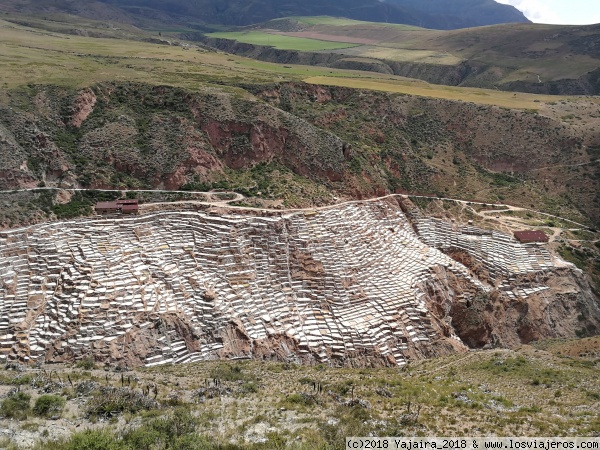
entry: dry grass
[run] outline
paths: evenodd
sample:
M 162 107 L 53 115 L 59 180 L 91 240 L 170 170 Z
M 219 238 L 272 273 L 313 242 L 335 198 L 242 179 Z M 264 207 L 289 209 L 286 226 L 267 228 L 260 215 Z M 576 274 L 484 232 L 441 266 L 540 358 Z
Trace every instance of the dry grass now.
M 206 84 L 217 83 L 223 88 L 243 96 L 243 91 L 232 87 L 223 87 L 223 82 L 233 84 L 250 81 L 263 82 L 294 80 L 309 76 L 371 76 L 371 74 L 334 69 L 297 65 L 291 66 L 257 61 L 247 58 L 204 50 L 195 46 L 163 45 L 127 39 L 95 38 L 63 34 L 20 25 L 0 20 L 0 61 L 1 87 L 8 89 L 27 84 L 50 84 L 81 87 L 105 81 L 136 81 L 154 84 L 167 84 L 193 90 L 204 88 Z
M 387 47 L 385 44 L 380 44 L 376 45 L 365 45 L 358 47 L 336 51 L 338 53 L 362 57 L 403 62 L 408 62 L 445 65 L 452 66 L 461 63 L 462 59 L 446 52 L 441 51 L 423 50 L 417 50 Z
M 287 442 L 304 443 L 306 448 L 342 448 L 345 435 L 391 435 L 421 433 L 426 435 L 473 436 L 532 436 L 591 435 L 600 423 L 600 367 L 597 353 L 581 355 L 572 352 L 596 341 L 592 340 L 546 342 L 516 350 L 495 350 L 471 352 L 412 363 L 407 369 L 389 368 L 347 369 L 324 366 L 299 366 L 287 363 L 250 361 L 220 362 L 215 361 L 185 365 L 170 365 L 127 372 L 123 375 L 96 369 L 87 372 L 65 366 L 50 366 L 64 381 L 68 373 L 75 386 L 92 380 L 92 391 L 82 397 L 68 400 L 72 432 L 102 426 L 85 419 L 85 410 L 75 407 L 106 386 L 121 387 L 121 380 L 136 392 L 157 385 L 157 400 L 163 405 L 159 410 L 123 415 L 116 426 L 121 427 L 165 414 L 175 405 L 188 405 L 199 422 L 199 432 L 213 439 L 247 445 L 252 441 L 272 438 L 274 433 Z M 2 383 L 10 385 L 14 372 L 0 371 Z M 361 399 L 367 407 L 349 406 L 352 399 Z M 70 397 L 71 386 L 67 383 L 59 395 Z M 69 427 L 65 419 L 59 419 L 54 425 Z M 218 387 L 212 387 L 216 378 L 220 380 Z M 38 395 L 25 385 L 23 389 Z M 46 428 L 40 421 L 40 431 Z
M 329 27 L 356 26 L 374 26 L 379 28 L 384 27 L 396 30 L 425 30 L 422 28 L 410 25 L 398 24 L 385 24 L 374 22 L 359 21 L 351 19 L 326 16 L 297 16 L 291 18 L 308 25 L 324 25 Z
M 350 42 L 356 38 L 369 40 L 377 43 L 377 48 L 362 46 L 342 53 L 405 62 L 419 62 L 429 64 L 455 65 L 465 60 L 470 59 L 501 68 L 502 73 L 496 83 L 501 84 L 518 80 L 538 83 L 538 75 L 542 81 L 565 79 L 575 79 L 598 67 L 598 58 L 586 55 L 589 51 L 575 41 L 575 37 L 585 38 L 596 33 L 592 28 L 575 30 L 566 26 L 519 24 L 510 24 L 446 31 L 433 30 L 368 22 L 328 20 L 312 20 L 305 18 L 300 22 L 309 26 L 304 33 L 326 33 Z
M 287 66 L 208 51 L 192 46 L 162 45 L 127 39 L 91 38 L 32 28 L 0 20 L 0 40 L 4 43 L 0 50 L 0 64 L 3 68 L 2 84 L 5 89 L 26 84 L 53 84 L 69 86 L 86 86 L 99 82 L 111 80 L 139 81 L 154 84 L 169 84 L 194 90 L 208 83 L 238 82 L 251 80 L 261 82 L 302 79 L 310 83 L 369 89 L 494 105 L 511 108 L 538 109 L 553 104 L 560 102 L 575 104 L 572 98 L 518 93 L 510 93 L 492 90 L 434 85 L 421 81 L 375 73 L 296 65 Z M 427 50 L 419 51 L 370 46 L 361 46 L 344 51 L 364 53 L 363 49 L 369 48 L 382 58 L 399 59 L 409 61 L 425 60 L 437 63 L 451 64 L 457 58 L 447 53 Z M 427 31 L 398 31 L 413 34 Z
M 383 80 L 371 79 L 342 78 L 322 77 L 308 77 L 304 81 L 308 83 L 382 91 L 450 100 L 471 102 L 479 104 L 492 105 L 516 109 L 538 109 L 543 104 L 566 100 L 570 100 L 573 97 L 541 95 L 521 93 L 516 93 L 475 88 L 454 87 L 430 84 L 424 81 L 400 78 Z

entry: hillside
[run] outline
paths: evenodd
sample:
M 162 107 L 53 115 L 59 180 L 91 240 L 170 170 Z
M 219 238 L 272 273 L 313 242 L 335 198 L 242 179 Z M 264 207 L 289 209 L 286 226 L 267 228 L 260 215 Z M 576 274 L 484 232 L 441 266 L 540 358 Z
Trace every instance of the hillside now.
M 146 448 L 148 442 L 170 449 L 219 450 L 252 450 L 282 448 L 301 450 L 345 449 L 345 436 L 358 435 L 395 436 L 425 434 L 429 436 L 595 436 L 600 425 L 598 394 L 600 390 L 598 356 L 600 338 L 577 340 L 551 340 L 513 350 L 496 349 L 434 358 L 413 363 L 404 370 L 393 368 L 337 368 L 324 365 L 306 366 L 268 361 L 205 362 L 134 370 L 111 366 L 103 367 L 86 358 L 73 365 L 43 365 L 38 369 L 11 366 L 23 371 L 0 369 L 0 389 L 10 400 L 1 412 L 14 414 L 13 418 L 1 419 L 3 445 L 42 450 L 96 448 L 119 450 Z M 34 409 L 36 401 L 47 407 Z M 21 411 L 9 408 L 15 404 L 21 407 Z
M 218 49 L 266 61 L 307 64 L 368 71 L 421 79 L 431 83 L 459 86 L 480 87 L 543 94 L 592 95 L 600 93 L 600 25 L 582 26 L 567 26 L 520 24 L 500 25 L 449 31 L 428 30 L 394 25 L 347 21 L 323 17 L 301 17 L 269 21 L 259 30 L 211 33 L 205 36 L 192 33 L 185 34 L 188 38 L 199 40 Z
M 467 28 L 504 23 L 525 23 L 530 21 L 524 17 L 522 12 L 513 7 L 505 8 L 505 6 L 511 6 L 498 3 L 494 1 L 476 0 L 430 0 L 426 1 L 418 0 L 389 0 L 389 3 L 419 11 L 434 16 L 441 23 L 437 26 L 431 26 L 422 21 L 419 25 L 425 28 L 445 29 Z
M 521 111 L 468 103 L 296 83 L 245 85 L 245 96 L 209 89 L 195 93 L 176 88 L 135 83 L 102 83 L 83 89 L 34 86 L 9 92 L 8 103 L 1 105 L 3 189 L 43 186 L 162 188 L 168 189 L 226 187 L 266 199 L 281 199 L 286 207 L 330 203 L 333 197 L 362 198 L 392 192 L 426 193 L 482 201 L 511 203 L 597 224 L 599 216 L 596 146 L 600 144 L 597 128 L 577 127 L 578 121 L 566 122 L 531 111 Z M 2 224 L 15 226 L 22 220 L 6 209 Z M 37 208 L 48 210 L 41 202 Z M 553 105 L 545 106 L 550 114 Z
M 499 4 L 491 0 L 455 0 L 451 3 L 430 0 L 426 6 L 412 0 L 392 0 L 385 2 L 374 0 L 346 0 L 342 2 L 309 0 L 305 1 L 290 0 L 284 1 L 254 0 L 250 1 L 232 0 L 221 1 L 209 0 L 172 0 L 168 2 L 152 0 L 88 0 L 84 1 L 66 0 L 12 0 L 0 6 L 0 10 L 24 13 L 65 13 L 90 18 L 136 24 L 143 27 L 164 24 L 194 27 L 210 25 L 220 25 L 237 26 L 254 24 L 277 18 L 291 16 L 311 16 L 326 15 L 379 22 L 408 24 L 437 29 L 452 29 L 501 23 L 528 22 L 524 15 L 512 6 Z
M 375 201 L 349 203 L 301 211 L 265 211 L 226 207 L 181 211 L 181 205 L 146 205 L 141 217 L 78 219 L 0 232 L 1 357 L 10 359 L 0 372 L 0 422 L 3 445 L 42 449 L 85 447 L 119 449 L 144 448 L 147 442 L 162 444 L 164 449 L 199 448 L 265 449 L 287 444 L 298 449 L 344 448 L 344 437 L 351 434 L 435 433 L 462 436 L 595 434 L 598 426 L 598 337 L 568 340 L 560 337 L 598 332 L 600 308 L 580 272 L 551 255 L 548 247 L 520 245 L 506 234 L 465 224 L 466 217 L 483 219 L 488 206 L 423 199 L 410 200 L 397 196 Z M 429 216 L 443 204 L 454 212 L 452 221 Z M 467 350 L 466 345 L 476 348 L 495 346 L 492 350 Z M 231 361 L 205 361 L 218 356 Z M 15 358 L 36 364 L 23 366 Z
M 234 31 L 287 49 L 221 40 L 253 56 L 264 51 L 275 63 L 219 51 L 181 36 L 208 29 L 202 23 L 178 24 L 167 13 L 146 9 L 144 15 L 99 3 L 3 1 L 13 9 L 0 19 L 0 425 L 0 447 L 13 450 L 258 449 L 332 450 L 345 448 L 345 436 L 597 436 L 600 425 L 600 97 L 534 94 L 429 83 L 388 73 L 385 60 L 343 56 L 377 40 L 396 42 L 396 47 L 370 47 L 394 54 L 416 76 L 462 76 L 460 49 L 471 58 L 524 58 L 492 43 L 511 44 L 502 26 L 445 32 L 404 25 L 383 25 L 323 16 L 273 20 L 263 28 Z M 594 52 L 596 28 L 547 28 L 558 32 L 556 48 L 572 59 L 573 76 L 581 76 L 582 62 Z M 95 215 L 95 202 L 138 198 L 138 215 Z M 519 229 L 545 232 L 548 243 L 522 244 L 513 235 Z M 527 79 L 529 69 L 515 64 L 502 83 Z M 516 43 L 524 49 L 531 28 L 514 25 Z M 549 73 L 564 78 L 568 65 L 552 65 L 545 59 Z M 578 55 L 568 48 L 583 38 Z M 292 35 L 309 31 L 320 38 Z
M 598 268 L 594 242 L 579 225 L 597 228 L 600 215 L 598 195 L 599 99 L 505 93 L 480 89 L 449 88 L 391 76 L 329 68 L 262 63 L 130 28 L 111 28 L 93 20 L 71 24 L 65 21 L 30 18 L 29 24 L 0 21 L 0 58 L 6 68 L 0 93 L 1 226 L 6 228 L 89 215 L 94 200 L 116 198 L 120 193 L 37 189 L 41 188 L 180 189 L 187 192 L 227 189 L 243 194 L 244 206 L 287 208 L 323 206 L 344 200 L 361 199 L 392 193 L 426 194 L 492 204 L 507 203 L 577 221 L 570 240 L 556 250 L 586 271 L 597 286 Z M 183 194 L 157 193 L 145 201 L 189 199 Z M 557 223 L 547 217 L 534 225 L 554 228 Z
M 3 189 L 45 186 L 167 188 L 227 186 L 269 201 L 280 201 L 288 207 L 330 203 L 334 197 L 361 198 L 392 192 L 417 192 L 492 202 L 506 202 L 561 215 L 592 224 L 598 222 L 597 149 L 600 145 L 598 99 L 504 93 L 499 91 L 438 86 L 387 75 L 319 67 L 271 64 L 220 53 L 169 38 L 159 39 L 140 30 L 103 28 L 103 22 L 76 23 L 32 19 L 29 26 L 0 21 L 0 35 L 5 44 L 0 51 L 0 59 L 7 68 L 0 93 Z M 52 200 L 39 198 L 32 202 L 10 202 L 0 220 L 4 228 L 52 217 Z M 302 84 L 303 79 L 318 85 Z

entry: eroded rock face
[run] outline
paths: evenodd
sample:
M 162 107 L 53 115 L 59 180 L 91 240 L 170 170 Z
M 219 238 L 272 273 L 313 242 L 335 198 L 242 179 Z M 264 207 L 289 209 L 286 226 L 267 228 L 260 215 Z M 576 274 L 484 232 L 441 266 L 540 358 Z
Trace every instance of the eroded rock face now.
M 93 354 L 97 361 L 134 366 L 219 358 L 263 358 L 309 363 L 323 362 L 349 366 L 402 365 L 410 359 L 438 355 L 491 344 L 511 345 L 541 337 L 574 335 L 581 313 L 590 316 L 587 325 L 597 325 L 600 312 L 596 302 L 569 264 L 554 260 L 547 252 L 472 228 L 446 233 L 450 243 L 480 260 L 488 275 L 480 279 L 469 268 L 435 248 L 446 245 L 430 229 L 444 229 L 437 223 L 427 229 L 426 217 L 417 225 L 418 235 L 394 198 L 384 201 L 358 202 L 312 211 L 279 213 L 258 217 L 230 214 L 214 216 L 198 212 L 162 212 L 127 218 L 78 220 L 33 226 L 26 229 L 0 233 L 0 343 L 2 359 L 69 361 Z M 482 245 L 468 246 L 478 239 L 487 239 L 499 254 L 487 260 L 481 256 Z
M 92 89 L 87 88 L 81 91 L 77 97 L 72 107 L 73 111 L 69 124 L 74 127 L 79 128 L 92 112 L 97 101 L 97 99 Z
M 600 332 L 600 303 L 582 274 L 579 270 L 548 252 L 544 246 L 520 244 L 503 233 L 454 224 L 443 220 L 422 216 L 417 210 L 409 208 L 405 201 L 404 208 L 424 242 L 440 250 L 465 266 L 481 281 L 493 289 L 488 292 L 480 292 L 468 299 L 454 296 L 450 302 L 443 291 L 454 292 L 462 286 L 462 281 L 451 274 L 444 274 L 445 286 L 428 280 L 428 290 L 434 304 L 445 304 L 454 330 L 467 346 L 477 348 L 492 345 L 514 346 L 549 337 L 576 336 Z

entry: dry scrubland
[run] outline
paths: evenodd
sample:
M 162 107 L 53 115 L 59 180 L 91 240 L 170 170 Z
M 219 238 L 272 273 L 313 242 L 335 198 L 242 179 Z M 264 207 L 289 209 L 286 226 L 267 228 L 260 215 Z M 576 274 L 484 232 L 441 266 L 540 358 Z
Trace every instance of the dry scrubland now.
M 93 361 L 83 360 L 73 366 L 53 366 L 34 369 L 0 371 L 1 389 L 4 393 L 0 414 L 15 418 L 2 420 L 5 447 L 15 448 L 15 444 L 32 445 L 39 449 L 122 448 L 172 448 L 201 449 L 224 448 L 257 449 L 262 448 L 333 449 L 344 448 L 344 436 L 357 435 L 426 436 L 595 436 L 600 429 L 600 337 L 573 341 L 548 341 L 514 350 L 478 351 L 413 363 L 406 369 L 347 369 L 254 361 L 210 362 L 136 370 L 94 367 Z M 16 411 L 14 402 L 29 403 L 32 409 Z M 37 438 L 46 443 L 35 444 Z
M 494 105 L 509 108 L 528 110 L 537 110 L 542 106 L 562 100 L 577 101 L 575 97 L 542 95 L 506 92 L 494 90 L 475 88 L 445 86 L 432 84 L 420 80 L 408 79 L 368 79 L 347 77 L 343 78 L 335 78 L 323 76 L 305 78 L 305 82 L 313 84 L 345 87 L 397 93 L 458 101 L 472 102 L 477 104 Z M 600 109 L 600 99 L 597 104 Z

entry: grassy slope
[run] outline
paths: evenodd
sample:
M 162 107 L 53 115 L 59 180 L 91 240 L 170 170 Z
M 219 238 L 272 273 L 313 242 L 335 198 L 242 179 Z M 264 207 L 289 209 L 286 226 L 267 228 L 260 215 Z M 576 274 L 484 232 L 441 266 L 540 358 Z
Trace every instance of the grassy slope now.
M 584 27 L 545 25 L 531 25 L 512 24 L 454 31 L 430 41 L 431 49 L 440 45 L 448 51 L 466 58 L 475 59 L 505 67 L 513 67 L 517 69 L 502 81 L 512 81 L 516 79 L 526 79 L 537 81 L 537 74 L 545 81 L 567 78 L 575 78 L 599 66 L 598 55 L 572 42 L 580 38 L 597 34 L 597 26 Z
M 379 48 L 376 57 L 367 45 L 354 48 L 351 54 L 362 56 L 369 54 L 376 58 L 409 62 L 424 62 L 432 64 L 455 64 L 468 59 L 502 68 L 503 72 L 495 82 L 499 84 L 519 80 L 537 83 L 539 75 L 543 82 L 568 78 L 576 78 L 599 67 L 598 55 L 591 43 L 598 34 L 596 25 L 586 27 L 522 24 L 499 25 L 448 31 L 425 30 L 414 27 L 396 27 L 392 25 L 366 22 L 353 22 L 322 18 L 299 18 L 305 33 L 324 33 L 338 37 L 340 41 L 353 38 L 372 39 Z M 440 61 L 433 58 L 423 60 L 423 51 L 437 55 Z M 392 49 L 404 49 L 400 54 Z
M 151 34 L 138 30 L 122 39 L 119 30 L 105 30 L 106 38 L 97 38 L 63 33 L 49 29 L 67 31 L 62 27 L 57 27 L 55 21 L 47 22 L 38 19 L 29 21 L 31 27 L 0 20 L 0 63 L 3 68 L 1 84 L 5 89 L 30 84 L 53 84 L 79 87 L 109 80 L 139 81 L 155 84 L 168 84 L 195 90 L 207 82 L 217 82 L 221 84 L 228 79 L 230 84 L 242 81 L 271 81 L 285 79 L 297 80 L 311 76 L 329 76 L 378 77 L 374 74 L 308 66 L 285 67 L 279 64 L 268 63 L 206 50 L 195 46 L 164 45 L 140 41 L 144 38 L 160 39 L 159 34 Z M 6 15 L 8 20 L 22 20 L 21 16 Z M 75 23 L 70 27 L 81 27 L 83 23 Z
M 31 84 L 52 84 L 81 87 L 108 80 L 125 80 L 146 82 L 156 84 L 165 83 L 190 89 L 198 89 L 199 83 L 231 80 L 258 81 L 280 80 L 282 76 L 289 80 L 307 79 L 310 83 L 337 84 L 341 83 L 337 78 L 351 78 L 342 85 L 353 87 L 453 99 L 464 99 L 478 103 L 493 104 L 511 108 L 534 108 L 538 102 L 554 102 L 566 99 L 566 97 L 520 94 L 516 95 L 490 90 L 479 90 L 447 87 L 381 74 L 308 66 L 286 66 L 207 51 L 196 47 L 187 50 L 180 46 L 154 44 L 130 38 L 159 37 L 134 29 L 128 39 L 96 38 L 67 34 L 0 21 L 0 39 L 4 44 L 0 49 L 0 62 L 5 69 L 2 74 L 2 85 L 7 88 Z M 52 27 L 58 31 L 68 28 L 54 21 L 49 23 L 37 19 L 29 21 L 31 25 Z
M 309 17 L 301 16 L 296 17 L 290 17 L 298 22 L 309 25 L 322 25 L 339 27 L 342 26 L 363 26 L 367 24 L 387 27 L 396 30 L 423 30 L 423 28 L 409 25 L 399 24 L 385 24 L 374 22 L 359 21 L 350 19 L 326 16 L 313 16 Z
M 0 20 L 0 39 L 4 44 L 0 49 L 0 61 L 7 70 L 3 71 L 2 82 L 5 87 L 42 83 L 81 86 L 107 80 L 124 80 L 171 84 L 188 88 L 198 87 L 198 82 L 221 79 L 265 81 L 277 79 L 281 76 L 295 80 L 307 78 L 312 82 L 327 84 L 340 82 L 328 78 L 353 78 L 343 83 L 347 86 L 443 98 L 464 99 L 478 103 L 493 104 L 511 108 L 528 108 L 535 107 L 531 102 L 558 102 L 568 98 L 557 96 L 537 96 L 526 94 L 508 94 L 492 90 L 465 89 L 434 85 L 387 75 L 308 66 L 285 67 L 281 65 L 207 51 L 193 46 L 189 51 L 180 46 L 153 44 L 137 40 L 146 37 L 160 38 L 157 34 L 152 35 L 136 29 L 129 29 L 128 39 L 96 38 L 59 33 L 69 28 L 68 22 L 46 21 L 31 19 L 29 23 L 37 27 L 24 26 Z M 111 30 L 109 36 L 119 37 L 123 30 Z M 8 19 L 23 20 L 22 17 L 7 15 Z M 422 30 L 408 33 L 440 33 Z M 94 22 L 76 23 L 79 28 Z M 51 27 L 57 31 L 49 31 L 39 26 Z M 396 26 L 379 26 L 375 28 L 393 28 Z M 327 31 L 334 34 L 335 27 Z M 322 77 L 315 80 L 309 77 Z
M 431 84 L 418 80 L 407 79 L 401 80 L 391 80 L 361 79 L 348 77 L 342 78 L 335 78 L 324 76 L 307 78 L 303 81 L 313 84 L 336 86 L 340 86 L 359 89 L 365 89 L 414 95 L 451 100 L 472 102 L 478 104 L 494 105 L 516 109 L 537 109 L 542 105 L 572 98 L 573 97 L 529 94 L 525 93 L 513 94 L 515 93 L 487 89 L 455 87 Z

